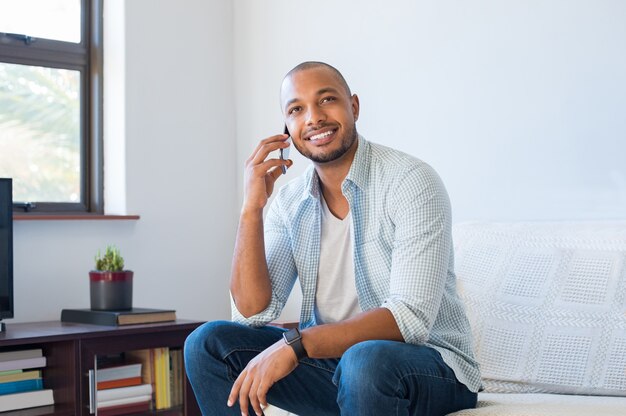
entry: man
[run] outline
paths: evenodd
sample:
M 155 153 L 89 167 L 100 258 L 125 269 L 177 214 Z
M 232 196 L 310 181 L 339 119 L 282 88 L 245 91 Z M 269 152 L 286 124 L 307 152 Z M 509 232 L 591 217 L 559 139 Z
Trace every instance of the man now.
M 281 85 L 281 102 L 284 120 L 296 149 L 313 163 L 306 172 L 280 189 L 263 222 L 263 211 L 284 166 L 289 168 L 293 162 L 269 157 L 270 153 L 290 146 L 287 133 L 263 139 L 246 162 L 244 197 L 234 255 L 231 280 L 234 322 L 211 322 L 197 329 L 186 342 L 185 353 L 187 371 L 200 406 L 206 415 L 260 415 L 268 402 L 302 416 L 339 415 L 442 415 L 475 405 L 480 382 L 479 369 L 472 352 L 469 325 L 456 291 L 453 263 L 449 201 L 444 186 L 431 167 L 409 155 L 368 142 L 357 134 L 356 124 L 359 114 L 359 98 L 352 94 L 342 75 L 328 64 L 308 61 L 289 71 Z M 303 295 L 300 331 L 264 326 L 278 317 L 296 280 L 300 282 Z

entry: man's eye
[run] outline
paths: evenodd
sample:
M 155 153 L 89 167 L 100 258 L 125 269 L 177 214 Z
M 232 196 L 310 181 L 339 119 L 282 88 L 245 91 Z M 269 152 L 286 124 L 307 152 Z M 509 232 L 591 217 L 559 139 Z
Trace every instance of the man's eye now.
M 293 107 L 288 110 L 288 114 L 293 114 L 300 111 L 301 109 L 301 107 Z
M 320 101 L 323 103 L 335 101 L 336 99 L 335 97 L 329 96 L 330 97 L 325 97 Z

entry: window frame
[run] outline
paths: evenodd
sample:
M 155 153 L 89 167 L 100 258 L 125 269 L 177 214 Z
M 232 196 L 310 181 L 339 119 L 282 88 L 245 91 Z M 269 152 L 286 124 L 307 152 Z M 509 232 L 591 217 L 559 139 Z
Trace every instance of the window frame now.
M 80 186 L 81 198 L 79 202 L 14 201 L 13 212 L 25 214 L 48 214 L 52 213 L 67 214 L 93 213 L 103 214 L 103 191 L 102 96 L 102 60 L 103 56 L 102 39 L 102 0 L 81 0 L 81 43 L 76 43 L 38 38 L 29 44 L 26 40 L 0 33 L 0 63 L 18 64 L 79 71 L 81 80 L 80 91 Z

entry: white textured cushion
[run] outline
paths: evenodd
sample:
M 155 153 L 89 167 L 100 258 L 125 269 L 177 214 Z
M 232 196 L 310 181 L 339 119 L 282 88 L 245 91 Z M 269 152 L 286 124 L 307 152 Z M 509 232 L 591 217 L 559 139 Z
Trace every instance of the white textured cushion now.
M 476 409 L 465 410 L 453 413 L 447 416 L 597 416 L 626 416 L 626 398 L 616 397 L 578 396 L 550 394 L 506 394 L 480 393 L 478 405 Z
M 265 416 L 296 416 L 295 414 L 291 413 L 288 412 L 279 408 L 270 405 L 266 408 L 262 410 Z
M 589 394 L 626 396 L 626 222 L 560 223 L 466 223 L 454 225 L 454 235 L 459 291 L 467 308 L 472 327 L 478 360 L 481 364 L 485 390 L 491 392 L 547 392 L 567 394 Z

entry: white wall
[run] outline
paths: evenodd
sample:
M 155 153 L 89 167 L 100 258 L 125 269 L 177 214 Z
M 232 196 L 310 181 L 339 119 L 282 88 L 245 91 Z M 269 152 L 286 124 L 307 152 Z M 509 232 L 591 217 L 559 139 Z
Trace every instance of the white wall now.
M 454 222 L 479 219 L 504 220 L 585 219 L 626 218 L 626 9 L 626 2 L 615 0 L 534 0 L 516 1 L 484 0 L 388 0 L 300 1 L 286 0 L 266 1 L 238 0 L 235 7 L 235 72 L 239 157 L 242 162 L 259 139 L 283 131 L 277 93 L 283 74 L 303 60 L 322 60 L 339 68 L 361 100 L 361 115 L 356 127 L 367 139 L 406 151 L 430 163 L 441 175 L 451 196 Z M 288 178 L 299 174 L 308 162 L 296 157 Z M 286 319 L 298 318 L 297 298 L 284 313 Z
M 283 73 L 303 60 L 325 60 L 340 69 L 362 102 L 358 129 L 366 138 L 401 149 L 430 163 L 442 176 L 451 195 L 455 220 L 484 219 L 542 219 L 626 217 L 626 206 L 626 36 L 626 3 L 618 0 L 531 0 L 519 1 L 477 0 L 463 1 L 365 0 L 304 2 L 288 0 L 266 2 L 238 0 L 235 9 L 236 87 L 239 157 L 242 161 L 255 141 L 266 135 L 282 132 L 277 93 Z M 293 167 L 294 172 L 301 170 L 302 163 Z
M 229 317 L 227 281 L 241 192 L 243 162 L 259 139 L 283 131 L 277 91 L 284 73 L 303 60 L 323 60 L 339 67 L 362 102 L 359 131 L 367 138 L 408 152 L 432 164 L 443 177 L 451 197 L 455 221 L 478 219 L 520 220 L 626 218 L 626 100 L 626 3 L 619 0 L 434 1 L 392 0 L 383 3 L 373 0 L 262 1 L 136 0 L 124 2 L 126 40 L 124 71 L 126 87 L 123 116 L 125 145 L 126 209 L 143 217 L 137 222 L 15 222 L 16 321 L 57 319 L 63 307 L 88 307 L 88 274 L 96 248 L 115 242 L 125 252 L 128 265 L 136 272 L 135 305 L 176 308 L 181 317 L 212 319 Z M 284 181 L 303 171 L 306 161 L 294 156 L 296 163 Z M 297 297 L 283 316 L 297 319 Z
M 229 318 L 228 279 L 236 222 L 236 175 L 231 156 L 235 151 L 234 102 L 232 96 L 232 5 L 230 1 L 174 0 L 135 0 L 122 2 L 123 6 L 111 9 L 105 18 L 109 27 L 121 26 L 127 32 L 124 48 L 111 48 L 105 54 L 124 65 L 125 86 L 117 84 L 113 90 L 125 100 L 125 115 L 117 118 L 109 130 L 126 134 L 125 159 L 126 181 L 126 209 L 128 213 L 142 215 L 139 221 L 18 221 L 14 222 L 15 246 L 15 318 L 12 322 L 59 319 L 61 308 L 89 307 L 88 271 L 93 267 L 93 257 L 97 250 L 111 243 L 117 244 L 124 254 L 128 268 L 135 271 L 134 302 L 136 306 L 176 309 L 179 317 L 208 320 Z M 104 169 L 120 169 L 108 160 Z M 106 0 L 118 6 L 120 0 Z M 110 56 L 125 52 L 123 57 Z

